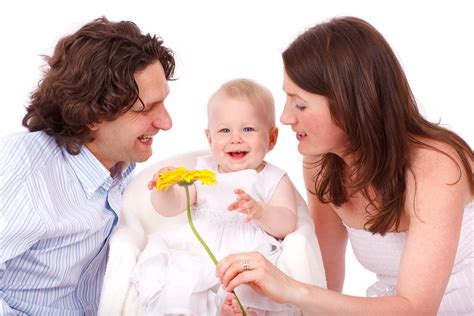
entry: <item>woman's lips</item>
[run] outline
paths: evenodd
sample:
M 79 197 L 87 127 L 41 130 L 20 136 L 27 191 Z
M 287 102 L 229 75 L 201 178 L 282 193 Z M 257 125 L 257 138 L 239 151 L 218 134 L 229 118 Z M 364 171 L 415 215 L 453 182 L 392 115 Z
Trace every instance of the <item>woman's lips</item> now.
M 296 135 L 297 140 L 300 141 L 306 136 L 306 133 L 303 133 L 297 132 Z

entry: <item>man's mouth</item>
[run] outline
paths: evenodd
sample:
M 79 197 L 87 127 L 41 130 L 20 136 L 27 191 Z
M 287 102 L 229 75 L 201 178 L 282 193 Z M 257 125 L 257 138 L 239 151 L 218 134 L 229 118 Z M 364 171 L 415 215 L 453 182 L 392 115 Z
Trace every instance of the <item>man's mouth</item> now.
M 147 144 L 151 142 L 152 142 L 153 138 L 153 136 L 145 135 L 141 135 L 143 136 L 138 137 L 138 140 L 142 143 Z

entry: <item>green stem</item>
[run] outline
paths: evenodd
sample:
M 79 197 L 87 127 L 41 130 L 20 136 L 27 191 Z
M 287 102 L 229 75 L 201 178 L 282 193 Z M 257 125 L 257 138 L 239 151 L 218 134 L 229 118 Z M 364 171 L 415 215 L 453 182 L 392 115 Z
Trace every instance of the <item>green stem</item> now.
M 192 220 L 190 208 L 190 201 L 189 190 L 188 185 L 183 185 L 185 189 L 186 195 L 187 217 L 190 227 L 194 234 L 206 251 L 215 265 L 219 264 L 218 263 L 217 259 L 215 257 L 212 252 L 207 245 L 195 228 L 195 227 Z M 242 312 L 243 316 L 247 316 L 246 312 L 237 295 L 235 292 L 233 292 L 234 296 L 237 301 Z

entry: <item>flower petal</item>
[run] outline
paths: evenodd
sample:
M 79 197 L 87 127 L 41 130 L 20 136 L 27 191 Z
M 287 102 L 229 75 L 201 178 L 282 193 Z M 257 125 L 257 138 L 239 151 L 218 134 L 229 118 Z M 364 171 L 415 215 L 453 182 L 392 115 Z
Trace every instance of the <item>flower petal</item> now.
M 191 185 L 197 180 L 201 181 L 205 185 L 211 185 L 217 183 L 215 177 L 215 173 L 211 171 L 206 169 L 198 170 L 187 170 L 183 167 L 180 167 L 173 170 L 167 171 L 162 173 L 158 175 L 155 188 L 160 191 L 163 190 L 167 190 L 171 186 L 176 184 L 183 185 Z

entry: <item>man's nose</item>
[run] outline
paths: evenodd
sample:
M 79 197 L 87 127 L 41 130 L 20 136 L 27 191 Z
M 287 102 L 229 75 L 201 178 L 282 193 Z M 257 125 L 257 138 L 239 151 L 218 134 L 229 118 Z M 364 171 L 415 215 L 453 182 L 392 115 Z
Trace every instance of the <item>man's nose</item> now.
M 159 107 L 154 115 L 155 115 L 152 124 L 154 128 L 158 129 L 167 130 L 171 129 L 172 125 L 172 120 L 165 106 L 164 105 Z

